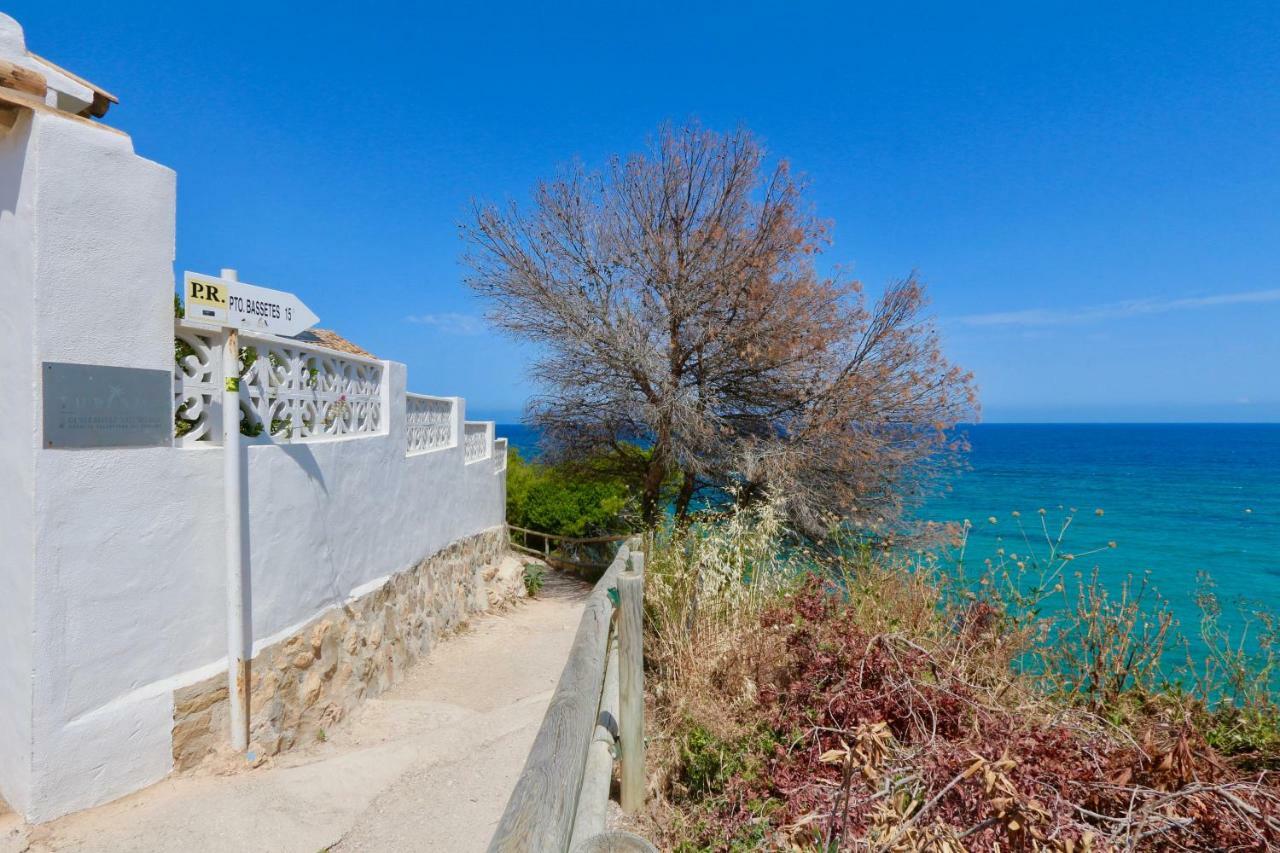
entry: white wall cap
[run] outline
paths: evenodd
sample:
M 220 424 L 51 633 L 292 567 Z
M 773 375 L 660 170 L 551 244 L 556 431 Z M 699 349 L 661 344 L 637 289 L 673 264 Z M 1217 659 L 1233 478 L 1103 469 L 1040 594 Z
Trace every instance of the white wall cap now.
M 22 26 L 16 20 L 0 11 L 0 58 L 12 61 L 26 58 L 27 54 Z
M 40 73 L 45 77 L 49 90 L 49 105 L 64 111 L 78 114 L 93 104 L 94 92 L 90 87 L 70 77 L 61 71 L 28 54 L 15 62 Z
M 77 114 L 88 108 L 93 103 L 94 95 L 93 89 L 63 72 L 30 55 L 27 51 L 23 29 L 17 21 L 4 13 L 0 13 L 0 58 L 38 72 L 44 76 L 49 89 L 45 102 L 51 107 Z

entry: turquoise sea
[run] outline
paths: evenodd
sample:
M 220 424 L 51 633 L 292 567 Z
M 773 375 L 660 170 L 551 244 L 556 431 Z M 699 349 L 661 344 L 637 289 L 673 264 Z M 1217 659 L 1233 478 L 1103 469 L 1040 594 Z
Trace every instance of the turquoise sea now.
M 1103 551 L 1076 560 L 1073 566 L 1087 573 L 1095 564 L 1110 589 L 1117 590 L 1127 574 L 1150 570 L 1153 583 L 1170 604 L 1198 655 L 1204 651 L 1196 640 L 1199 612 L 1194 603 L 1198 571 L 1212 575 L 1229 622 L 1236 625 L 1235 600 L 1261 601 L 1280 613 L 1280 424 L 986 424 L 965 428 L 972 446 L 966 470 L 951 476 L 948 490 L 919 509 L 921 519 L 973 522 L 966 562 L 976 566 L 1002 546 L 1012 552 L 1023 546 L 1018 521 L 1034 539 L 1043 542 L 1037 510 L 1044 507 L 1051 531 L 1067 510 L 1078 510 L 1063 550 L 1080 554 L 1100 546 Z M 537 433 L 521 425 L 499 425 L 497 432 L 528 456 L 535 451 Z
M 1128 575 L 1150 571 L 1151 582 L 1168 601 L 1197 659 L 1206 652 L 1198 637 L 1200 613 L 1195 601 L 1198 572 L 1210 574 L 1223 607 L 1223 623 L 1241 629 L 1237 604 L 1262 603 L 1280 614 L 1280 424 L 993 424 L 970 427 L 969 469 L 950 478 L 950 490 L 921 508 L 923 518 L 973 522 L 966 563 L 975 566 L 1002 546 L 1010 553 L 1023 546 L 1019 521 L 1033 542 L 1043 542 L 1037 509 L 1045 508 L 1051 532 L 1066 511 L 1077 510 L 1063 550 L 1078 553 L 1102 549 L 1071 564 L 1087 574 L 1096 564 L 1100 577 L 1114 593 Z

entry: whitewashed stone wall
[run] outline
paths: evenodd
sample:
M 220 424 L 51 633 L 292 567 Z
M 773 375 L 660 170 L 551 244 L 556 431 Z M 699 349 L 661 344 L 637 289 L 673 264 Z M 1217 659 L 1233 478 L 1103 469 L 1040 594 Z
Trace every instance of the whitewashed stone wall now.
M 0 768 L 0 796 L 30 820 L 41 821 L 122 796 L 165 777 L 174 767 L 174 725 L 191 717 L 180 710 L 193 686 L 222 678 L 227 663 L 221 453 L 217 446 L 45 450 L 42 444 L 40 363 L 49 361 L 172 370 L 176 180 L 173 171 L 137 156 L 128 136 L 60 110 L 54 96 L 46 109 L 24 109 L 12 128 L 0 133 L 0 371 L 7 383 L 6 405 L 0 407 Z M 397 590 L 423 561 L 500 527 L 504 518 L 504 477 L 492 456 L 465 464 L 462 442 L 410 454 L 405 366 L 381 361 L 380 402 L 385 418 L 372 433 L 280 443 L 266 435 L 247 440 L 246 469 L 249 591 L 255 657 L 275 661 L 283 644 L 309 631 L 321 615 L 382 589 Z M 0 14 L 0 59 L 22 50 L 22 31 Z M 451 435 L 464 435 L 465 402 L 455 400 Z M 420 598 L 405 606 L 416 618 L 437 605 Z M 425 635 L 404 636 L 406 650 L 440 628 L 435 623 Z M 289 729 L 282 716 L 272 728 L 286 741 Z M 346 707 L 345 687 L 331 702 Z
M 508 534 L 504 525 L 459 541 L 407 570 L 376 584 L 373 590 L 354 594 L 349 601 L 326 611 L 304 627 L 260 650 L 251 663 L 250 755 L 262 760 L 299 744 L 314 741 L 325 728 L 341 720 L 364 699 L 375 697 L 396 682 L 405 668 L 430 651 L 435 640 L 464 624 L 469 616 L 526 594 L 522 576 L 503 571 Z M 228 689 L 226 674 L 220 673 L 174 692 L 173 761 L 177 771 L 195 767 L 207 758 L 226 753 L 229 724 Z

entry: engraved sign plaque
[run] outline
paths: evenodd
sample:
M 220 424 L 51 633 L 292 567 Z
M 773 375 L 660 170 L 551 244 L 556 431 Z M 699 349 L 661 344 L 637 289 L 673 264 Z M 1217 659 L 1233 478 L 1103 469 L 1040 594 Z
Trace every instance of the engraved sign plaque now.
M 78 448 L 170 446 L 173 441 L 173 377 L 168 371 L 65 363 L 45 362 L 42 367 L 44 448 Z

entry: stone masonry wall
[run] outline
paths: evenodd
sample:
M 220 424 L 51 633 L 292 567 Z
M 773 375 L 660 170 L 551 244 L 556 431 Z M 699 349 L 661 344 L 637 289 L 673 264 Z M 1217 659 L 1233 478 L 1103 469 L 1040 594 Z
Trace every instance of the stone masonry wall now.
M 398 680 L 405 668 L 430 650 L 435 639 L 459 627 L 470 615 L 525 594 L 519 561 L 503 558 L 507 550 L 507 528 L 500 526 L 455 543 L 391 578 L 382 586 L 356 600 L 322 613 L 302 630 L 260 651 L 251 663 L 250 750 L 259 760 L 318 737 L 320 731 L 345 717 L 362 699 L 377 696 Z M 228 691 L 225 673 L 174 692 L 173 758 L 175 771 L 189 769 L 226 748 L 229 726 Z

